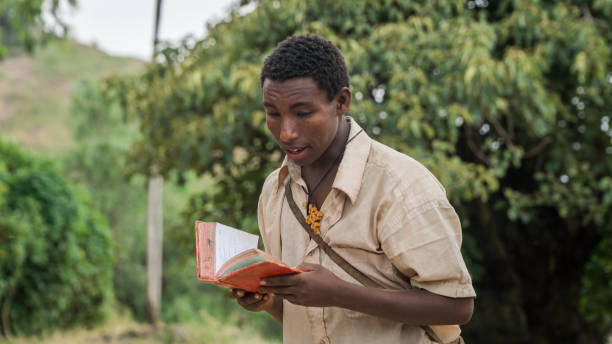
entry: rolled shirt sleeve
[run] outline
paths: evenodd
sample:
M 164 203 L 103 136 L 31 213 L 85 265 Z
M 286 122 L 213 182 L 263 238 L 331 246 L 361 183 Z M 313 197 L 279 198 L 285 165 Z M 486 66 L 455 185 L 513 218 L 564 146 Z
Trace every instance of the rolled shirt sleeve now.
M 471 279 L 460 250 L 462 240 L 460 223 L 457 215 L 453 208 L 445 197 L 438 197 L 434 194 L 433 199 L 425 200 L 411 209 L 407 209 L 406 202 L 402 202 L 402 197 L 394 199 L 380 224 L 379 237 L 382 248 L 392 263 L 401 273 L 410 278 L 412 286 L 425 289 L 433 293 L 454 298 L 461 297 L 475 297 Z

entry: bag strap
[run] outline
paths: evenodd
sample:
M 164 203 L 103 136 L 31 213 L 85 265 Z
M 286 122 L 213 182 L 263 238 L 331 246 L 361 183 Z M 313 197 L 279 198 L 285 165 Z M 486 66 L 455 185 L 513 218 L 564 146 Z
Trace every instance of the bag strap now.
M 372 279 L 358 270 L 336 252 L 325 242 L 321 236 L 316 234 L 313 229 L 309 226 L 294 200 L 290 184 L 291 180 L 289 178 L 289 182 L 285 184 L 285 196 L 292 211 L 298 221 L 311 238 L 317 243 L 334 262 L 350 275 L 366 287 L 378 288 L 382 288 L 382 286 Z
M 355 267 L 342 257 L 327 244 L 319 234 L 318 236 L 307 223 L 305 219 L 294 200 L 290 184 L 292 183 L 290 177 L 285 185 L 285 195 L 290 208 L 297 220 L 310 237 L 312 239 L 316 242 L 335 263 L 356 280 L 366 287 L 373 288 L 379 288 L 384 289 L 383 286 L 355 268 Z M 431 339 L 439 343 L 443 343 L 439 337 L 435 333 L 430 326 L 425 325 L 421 325 L 421 327 Z

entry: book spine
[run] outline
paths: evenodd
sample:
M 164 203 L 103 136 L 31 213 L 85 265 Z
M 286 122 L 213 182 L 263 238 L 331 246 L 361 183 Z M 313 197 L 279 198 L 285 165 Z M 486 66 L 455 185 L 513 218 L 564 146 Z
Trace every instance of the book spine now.
M 205 280 L 211 280 L 215 279 L 215 241 L 216 223 L 209 223 L 198 221 L 196 221 L 196 266 L 198 279 Z

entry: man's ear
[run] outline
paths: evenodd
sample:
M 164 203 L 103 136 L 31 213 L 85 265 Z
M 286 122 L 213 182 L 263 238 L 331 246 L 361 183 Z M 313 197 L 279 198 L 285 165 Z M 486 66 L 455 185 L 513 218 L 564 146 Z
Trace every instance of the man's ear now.
M 350 107 L 352 95 L 350 89 L 347 87 L 343 87 L 338 93 L 336 96 L 336 114 L 339 115 L 345 115 L 348 111 Z

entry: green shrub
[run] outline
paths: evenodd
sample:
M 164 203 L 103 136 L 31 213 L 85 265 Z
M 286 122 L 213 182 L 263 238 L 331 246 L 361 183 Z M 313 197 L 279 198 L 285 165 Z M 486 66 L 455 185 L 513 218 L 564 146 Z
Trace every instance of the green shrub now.
M 111 229 L 115 250 L 115 261 L 113 269 L 113 285 L 114 295 L 118 302 L 127 307 L 137 320 L 147 320 L 146 275 L 146 222 L 146 180 L 142 178 L 130 178 L 126 176 L 124 155 L 131 143 L 138 135 L 137 126 L 124 122 L 122 113 L 116 103 L 105 101 L 101 96 L 99 86 L 94 80 L 84 79 L 79 82 L 74 89 L 71 107 L 72 131 L 76 147 L 63 157 L 63 169 L 72 181 L 86 187 L 90 193 L 93 207 L 101 212 Z
M 87 195 L 62 176 L 50 161 L 33 157 L 23 152 L 17 146 L 0 142 L 0 291 L 1 329 L 5 335 L 11 333 L 36 334 L 55 328 L 63 328 L 79 324 L 89 325 L 103 318 L 106 302 L 112 294 L 111 284 L 113 255 L 110 231 L 100 214 L 91 210 Z

